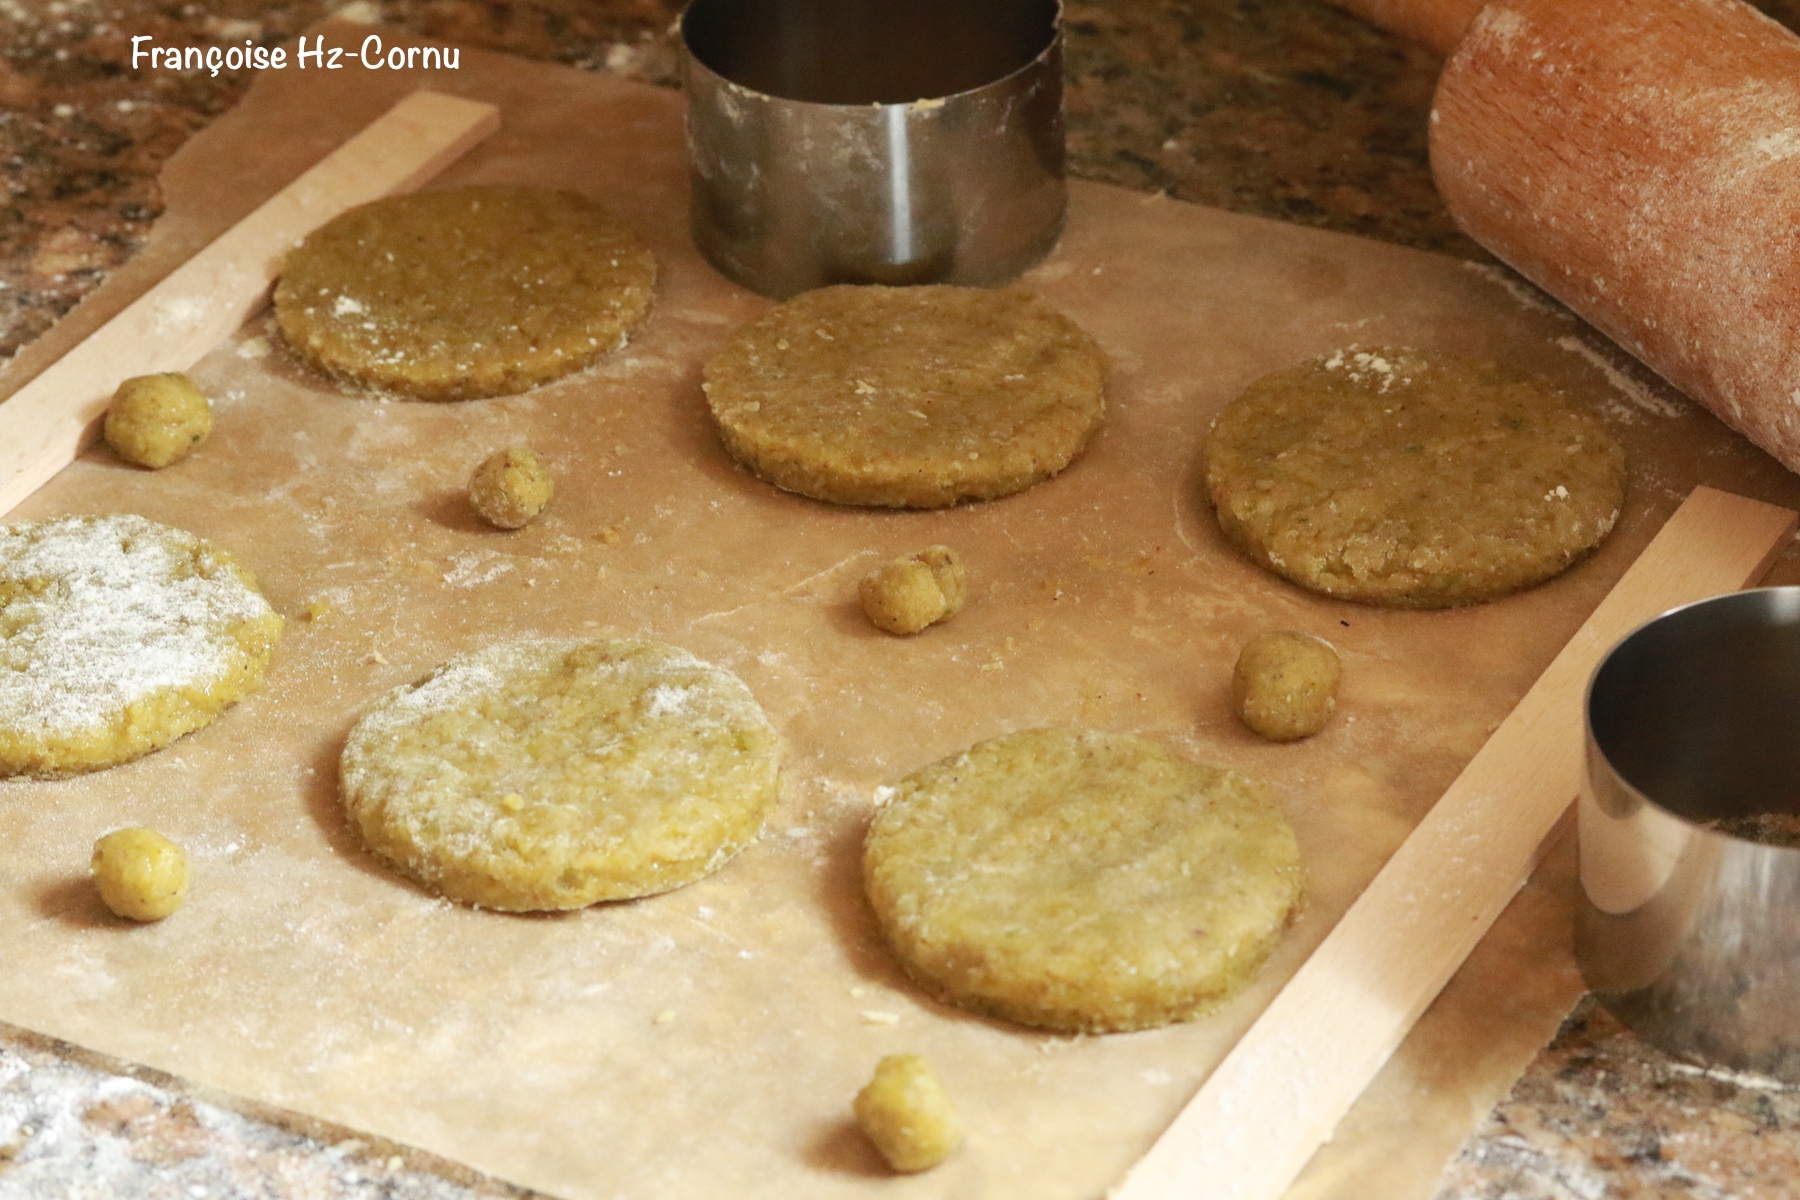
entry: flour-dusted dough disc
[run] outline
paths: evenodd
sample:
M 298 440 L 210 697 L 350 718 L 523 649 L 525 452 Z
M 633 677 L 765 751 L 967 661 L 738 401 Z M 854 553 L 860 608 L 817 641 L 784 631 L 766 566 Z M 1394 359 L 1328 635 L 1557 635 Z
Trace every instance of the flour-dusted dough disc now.
M 1017 493 L 1065 468 L 1103 419 L 1104 354 L 1087 334 L 1043 299 L 1029 292 L 947 286 L 889 287 L 843 285 L 802 293 L 738 332 L 705 367 L 705 391 L 726 447 L 737 460 L 778 487 L 823 500 L 852 505 L 929 508 Z
M 1624 452 L 1596 417 L 1580 410 L 1555 388 L 1497 366 L 1409 349 L 1348 349 L 1257 380 L 1219 416 L 1205 448 L 1205 482 L 1225 535 L 1263 566 L 1305 587 L 1339 598 L 1403 608 L 1435 608 L 1487 601 L 1535 585 L 1561 572 L 1600 543 L 1616 522 L 1623 496 Z
M 677 647 L 645 641 L 539 639 L 500 644 L 454 657 L 417 683 L 397 688 L 375 703 L 355 726 L 341 758 L 341 800 L 367 846 L 403 874 L 450 899 L 513 912 L 565 909 L 666 891 L 714 872 L 755 837 L 778 795 L 778 744 L 775 732 L 741 680 Z
M 909 972 L 931 990 L 964 1007 L 1046 1029 L 1096 1032 L 1147 1028 L 1204 1014 L 1253 980 L 1277 942 L 1302 894 L 1303 876 L 1293 831 L 1261 785 L 1236 774 L 1187 762 L 1146 738 L 1089 731 L 1038 729 L 996 737 L 911 774 L 898 785 L 873 822 L 865 841 L 864 884 L 886 937 Z
M 288 256 L 273 300 L 283 338 L 301 359 L 339 379 L 414 399 L 445 401 L 520 392 L 570 373 L 621 347 L 650 310 L 656 273 L 654 256 L 596 203 L 579 193 L 514 186 L 473 186 L 386 198 L 350 210 L 314 231 Z
M 59 776 L 105 768 L 135 759 L 209 723 L 259 683 L 283 623 L 261 594 L 251 573 L 224 551 L 190 533 L 129 514 L 61 517 L 0 527 L 0 775 Z

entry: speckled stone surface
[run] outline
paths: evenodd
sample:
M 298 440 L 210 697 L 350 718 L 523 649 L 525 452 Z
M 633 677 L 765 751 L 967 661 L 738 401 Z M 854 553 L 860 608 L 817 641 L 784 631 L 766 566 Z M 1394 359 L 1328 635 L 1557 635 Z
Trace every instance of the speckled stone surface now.
M 1430 184 L 1424 130 L 1439 59 L 1317 0 L 1069 0 L 1066 12 L 1070 167 L 1076 175 L 1197 202 L 1485 261 L 1485 253 L 1457 231 Z M 0 0 L 0 362 L 42 332 L 138 248 L 161 208 L 155 173 L 175 148 L 243 93 L 247 75 L 132 71 L 129 37 L 152 33 L 161 44 L 275 44 L 340 5 L 314 0 Z M 494 1200 L 530 1195 L 436 1158 L 204 1089 L 0 1025 L 0 1200 L 50 1197 Z M 1589 1000 L 1583 1003 L 1442 1176 L 1438 1200 L 1587 1200 L 1668 1196 L 1751 1198 L 1800 1195 L 1800 1089 L 1677 1063 L 1649 1049 Z M 678 63 L 670 30 L 677 0 L 355 0 L 352 15 L 467 44 L 670 85 Z M 1763 0 L 1757 7 L 1800 28 L 1800 0 Z
M 1466 1143 L 1440 1180 L 1439 1200 L 1646 1200 L 1673 1195 L 1703 1200 L 1776 1200 L 1800 1194 L 1800 1087 L 1676 1060 L 1647 1048 L 1591 997 L 1583 1000 L 1513 1090 Z

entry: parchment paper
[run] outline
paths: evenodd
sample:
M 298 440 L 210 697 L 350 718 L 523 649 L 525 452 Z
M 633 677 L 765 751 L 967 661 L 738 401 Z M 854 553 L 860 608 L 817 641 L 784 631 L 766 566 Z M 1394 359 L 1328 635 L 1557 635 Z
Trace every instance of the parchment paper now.
M 217 404 L 218 431 L 188 462 L 152 475 L 90 451 L 11 518 L 124 509 L 196 530 L 244 557 L 290 624 L 264 688 L 209 728 L 137 763 L 77 780 L 0 784 L 0 1018 L 269 1102 L 415 1144 L 571 1200 L 623 1197 L 1095 1198 L 1122 1175 L 1363 886 L 1695 482 L 1795 505 L 1797 479 L 1607 349 L 1589 330 L 1490 272 L 1420 253 L 1077 182 L 1064 242 L 1027 280 L 1093 333 L 1113 358 L 1107 427 L 1065 474 L 1015 498 L 939 513 L 838 509 L 779 492 L 733 467 L 709 430 L 698 385 L 700 365 L 734 327 L 768 305 L 714 275 L 687 241 L 680 96 L 635 84 L 463 50 L 459 72 L 273 72 L 170 166 L 171 230 L 188 241 L 226 222 L 419 83 L 501 104 L 504 128 L 441 181 L 522 181 L 591 191 L 641 231 L 663 265 L 654 314 L 628 349 L 583 375 L 513 398 L 435 406 L 351 396 L 288 361 L 263 318 L 196 368 Z M 857 853 L 876 787 L 988 735 L 1047 723 L 1133 731 L 1270 781 L 1297 831 L 1311 877 L 1307 909 L 1257 986 L 1211 1018 L 1155 1032 L 1094 1038 L 1049 1036 L 966 1015 L 923 998 L 890 961 L 860 896 Z M 786 740 L 784 797 L 763 838 L 716 876 L 662 897 L 543 918 L 498 915 L 439 902 L 385 872 L 359 848 L 336 806 L 336 754 L 364 705 L 452 654 L 499 637 L 574 634 L 649 636 L 681 644 L 745 677 Z M 1399 614 L 1321 600 L 1265 575 L 1224 546 L 1196 489 L 1194 460 L 1212 415 L 1254 377 L 1351 343 L 1407 343 L 1497 359 L 1549 376 L 1604 412 L 1633 457 L 1622 527 L 1591 561 L 1531 593 L 1465 611 Z M 1563 846 L 1514 904 L 1295 1190 L 1302 1197 L 1426 1195 L 1442 1163 L 1542 1044 L 1581 989 L 1566 944 L 1572 856 Z M 1338 717 L 1322 735 L 1295 745 L 1262 744 L 1228 714 L 1226 684 L 1241 641 L 1267 628 L 1307 628 L 1335 642 L 1346 664 Z M 889 1178 L 849 1124 L 848 1101 L 884 1052 L 928 1054 L 963 1108 L 970 1144 L 934 1173 Z M 186 846 L 196 871 L 190 903 L 163 924 L 127 928 L 100 909 L 85 878 L 92 839 L 120 824 L 152 824 Z M 889 557 L 936 542 L 958 546 L 970 563 L 971 600 L 955 620 L 910 640 L 877 633 L 855 606 L 857 577 Z M 480 526 L 463 499 L 475 463 L 514 441 L 545 452 L 560 474 L 553 508 L 518 534 Z M 327 44 L 358 45 L 368 28 L 327 24 Z

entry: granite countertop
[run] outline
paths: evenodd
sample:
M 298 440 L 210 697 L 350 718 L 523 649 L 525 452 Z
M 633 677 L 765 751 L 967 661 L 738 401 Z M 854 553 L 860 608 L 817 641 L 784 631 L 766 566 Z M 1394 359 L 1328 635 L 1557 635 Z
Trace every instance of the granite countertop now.
M 1430 182 L 1424 131 L 1439 58 L 1317 0 L 1069 0 L 1066 17 L 1068 143 L 1073 174 L 1210 205 L 1484 261 L 1487 254 L 1457 231 Z M 147 32 L 165 44 L 279 42 L 339 6 L 316 0 L 0 0 L 0 362 L 34 339 L 137 250 L 160 211 L 156 171 L 177 146 L 242 95 L 247 76 L 132 72 L 129 36 Z M 0 1026 L 0 1198 L 57 1195 L 327 1197 L 457 1200 L 529 1194 L 418 1151 L 257 1105 L 14 1028 Z M 1677 1062 L 1646 1048 L 1589 999 L 1582 1004 L 1442 1175 L 1438 1200 L 1537 1200 L 1682 1194 L 1704 1197 L 1787 1196 L 1800 1176 L 1800 1091 Z M 677 69 L 670 0 L 356 0 L 349 14 L 455 42 L 671 85 Z M 1800 0 L 1761 0 L 1757 7 L 1800 28 Z

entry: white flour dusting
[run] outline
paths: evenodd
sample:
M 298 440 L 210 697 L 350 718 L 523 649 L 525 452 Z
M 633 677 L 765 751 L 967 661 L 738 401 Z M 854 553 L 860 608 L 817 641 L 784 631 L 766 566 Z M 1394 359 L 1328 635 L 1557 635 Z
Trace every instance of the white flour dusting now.
M 1657 416 L 1676 417 L 1682 414 L 1681 405 L 1657 395 L 1648 388 L 1627 376 L 1610 362 L 1598 351 L 1577 337 L 1567 336 L 1555 340 L 1557 346 L 1582 358 L 1597 368 L 1614 388 L 1639 409 Z
M 1396 383 L 1405 380 L 1400 367 L 1394 362 L 1378 354 L 1351 348 L 1336 350 L 1323 364 L 1326 369 L 1346 373 L 1361 386 L 1376 385 L 1378 392 L 1385 393 Z
M 41 730 L 52 736 L 92 729 L 118 720 L 128 705 L 171 689 L 205 688 L 236 669 L 242 655 L 231 629 L 270 613 L 266 600 L 221 563 L 216 550 L 192 534 L 127 514 L 62 518 L 0 527 L 0 684 L 0 725 Z
M 168 336 L 186 332 L 200 323 L 207 313 L 207 308 L 201 300 L 191 297 L 173 297 L 161 302 L 153 311 L 154 330 L 157 334 Z
M 443 574 L 442 579 L 449 586 L 460 588 L 471 588 L 491 581 L 515 569 L 517 564 L 494 555 L 477 552 L 455 555 L 451 569 Z
M 690 710 L 694 694 L 692 688 L 670 685 L 660 685 L 651 689 L 647 696 L 647 715 L 655 717 L 683 713 Z
M 1571 314 L 1552 300 L 1549 296 L 1522 278 L 1492 265 L 1471 261 L 1464 261 L 1460 263 L 1462 269 L 1502 288 L 1520 307 L 1529 311 L 1557 315 L 1568 319 Z
M 460 1181 L 428 1155 L 330 1126 L 317 1132 L 339 1140 L 324 1146 L 300 1132 L 184 1094 L 177 1080 L 165 1085 L 109 1074 L 32 1045 L 0 1046 L 0 1197 L 129 1197 L 135 1200 L 161 1200 L 166 1197 L 275 1195 L 264 1190 L 275 1179 L 281 1197 L 345 1200 L 496 1200 L 520 1195 L 516 1189 L 457 1168 Z

